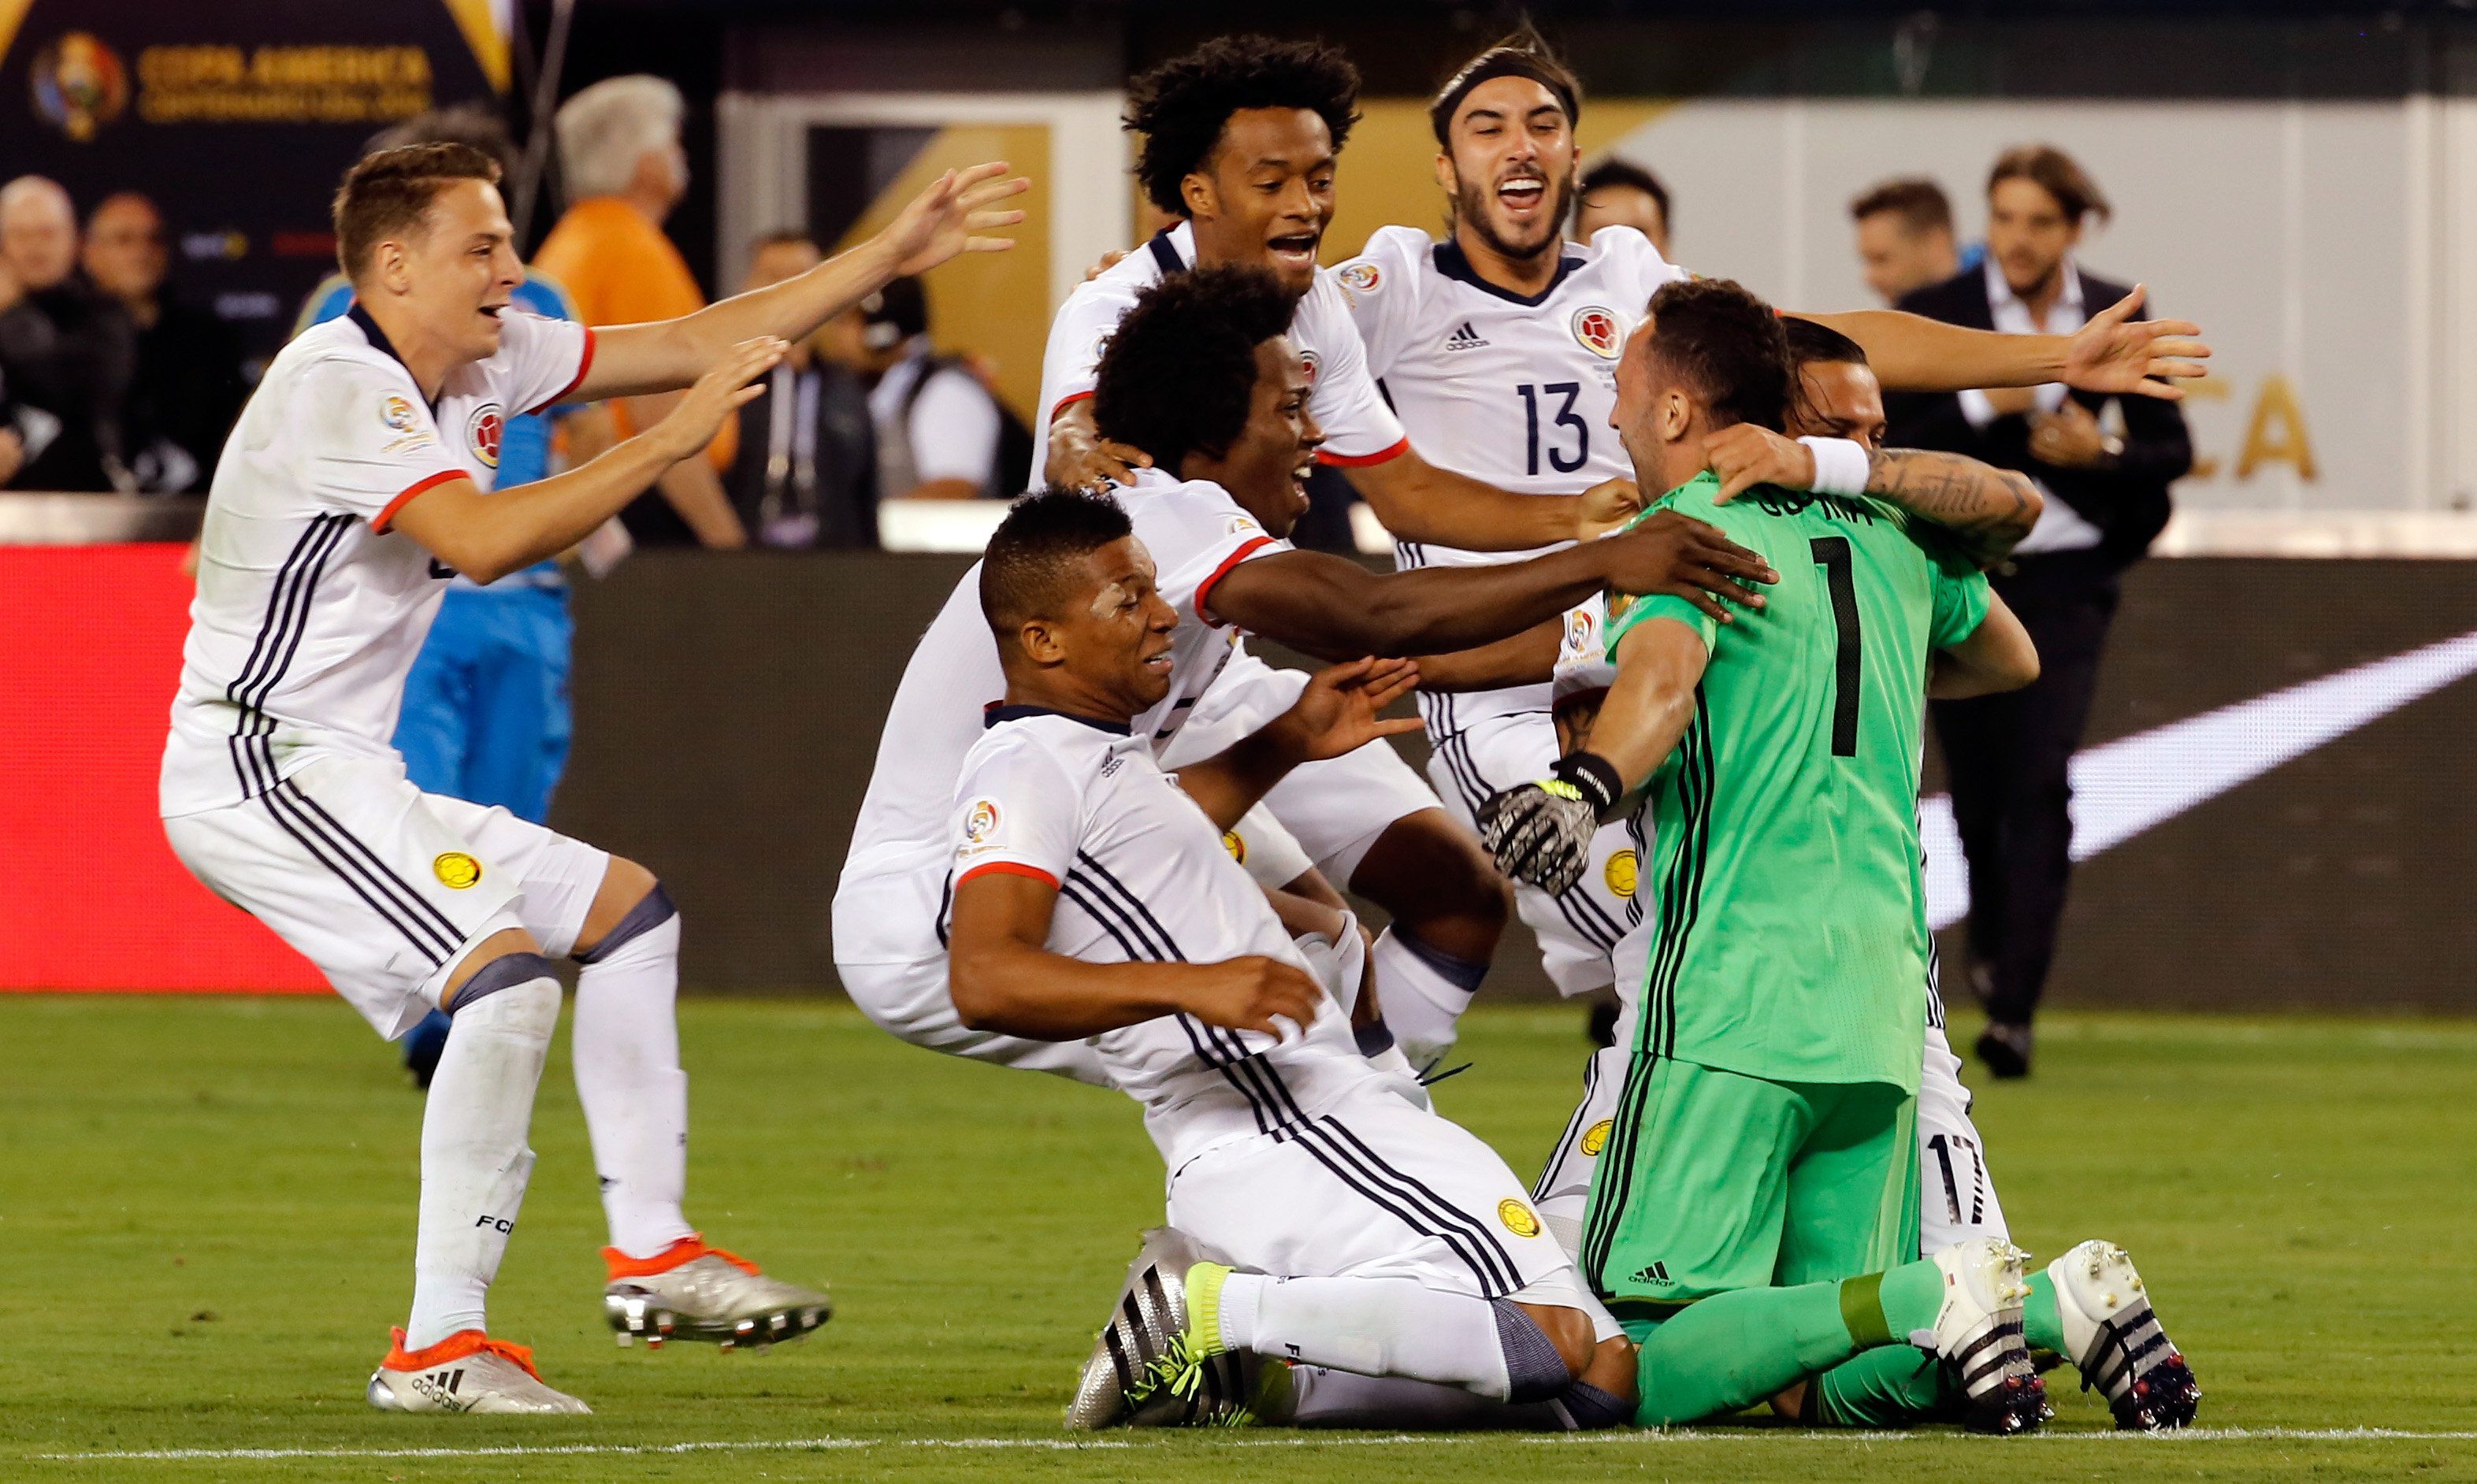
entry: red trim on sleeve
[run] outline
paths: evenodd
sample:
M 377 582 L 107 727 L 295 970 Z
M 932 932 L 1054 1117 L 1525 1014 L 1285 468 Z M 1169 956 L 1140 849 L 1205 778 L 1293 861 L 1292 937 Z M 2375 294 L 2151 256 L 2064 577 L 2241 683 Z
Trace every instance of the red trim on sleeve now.
M 1405 436 L 1389 447 L 1374 454 L 1360 456 L 1339 455 L 1320 449 L 1316 458 L 1321 464 L 1344 467 L 1364 467 L 1389 461 L 1409 451 L 1409 439 Z
M 1216 568 L 1197 586 L 1194 602 L 1196 614 L 1213 627 L 1221 627 L 1222 621 L 1213 617 L 1208 610 L 1209 596 L 1213 586 L 1237 565 L 1261 548 L 1272 544 L 1272 537 L 1259 535 L 1242 544 L 1222 560 Z
M 1062 887 L 1059 879 L 1038 867 L 1013 861 L 998 860 L 984 863 L 971 867 L 956 878 L 957 888 L 979 876 L 989 874 L 1010 874 L 1038 880 L 1057 890 Z
M 527 410 L 526 415 L 531 415 L 562 402 L 580 387 L 587 376 L 593 361 L 597 343 L 594 329 L 585 325 L 582 356 L 575 376 L 561 391 Z
M 417 496 L 436 486 L 457 480 L 470 478 L 463 471 L 443 471 L 432 475 L 408 487 L 388 502 L 372 523 L 373 532 L 385 533 L 400 509 Z
M 1068 394 L 1058 401 L 1050 411 L 1049 420 L 1053 422 L 1068 407 L 1077 402 L 1090 399 L 1095 395 L 1091 389 Z

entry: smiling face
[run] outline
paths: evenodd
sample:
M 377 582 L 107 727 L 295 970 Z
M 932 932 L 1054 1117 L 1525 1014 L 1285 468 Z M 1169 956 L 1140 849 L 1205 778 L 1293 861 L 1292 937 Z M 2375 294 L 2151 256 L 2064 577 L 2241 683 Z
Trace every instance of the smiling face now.
M 1130 534 L 1095 549 L 1083 557 L 1071 591 L 1059 603 L 1056 616 L 1028 621 L 1022 633 L 1025 655 L 1053 672 L 1061 699 L 1075 698 L 1070 705 L 1101 710 L 1103 720 L 1126 721 L 1157 705 L 1168 692 L 1171 676 L 1171 641 L 1178 623 L 1176 612 L 1157 592 L 1155 563 L 1140 541 Z
M 1193 222 L 1199 262 L 1260 265 L 1272 269 L 1291 294 L 1304 296 L 1313 285 L 1320 241 L 1333 213 L 1336 154 L 1325 120 L 1309 109 L 1242 109 L 1232 113 L 1204 167 L 1182 181 L 1182 197 Z
M 396 316 L 407 320 L 414 333 L 448 352 L 457 364 L 484 359 L 498 351 L 502 328 L 499 317 L 524 271 L 513 246 L 513 233 L 497 187 L 483 180 L 455 180 L 437 192 L 417 228 L 375 243 L 363 280 L 355 285 L 362 294 L 385 293 Z
M 1325 434 L 1308 408 L 1313 382 L 1303 357 L 1288 336 L 1278 336 L 1256 347 L 1257 377 L 1251 392 L 1248 418 L 1237 439 L 1221 456 L 1191 455 L 1182 463 L 1182 476 L 1216 482 L 1274 537 L 1286 538 L 1309 507 L 1307 482 Z
M 1855 361 L 1806 361 L 1798 370 L 1798 393 L 1791 408 L 1785 431 L 1791 437 L 1816 436 L 1854 439 L 1873 453 L 1882 449 L 1887 432 L 1887 420 L 1880 383 L 1870 368 Z
M 1456 233 L 1469 233 L 1494 254 L 1521 261 L 1557 250 L 1573 189 L 1577 158 L 1570 121 L 1555 94 L 1536 79 L 1503 75 L 1472 87 L 1457 108 L 1448 134 L 1452 149 L 1437 157 L 1439 181 L 1453 197 Z

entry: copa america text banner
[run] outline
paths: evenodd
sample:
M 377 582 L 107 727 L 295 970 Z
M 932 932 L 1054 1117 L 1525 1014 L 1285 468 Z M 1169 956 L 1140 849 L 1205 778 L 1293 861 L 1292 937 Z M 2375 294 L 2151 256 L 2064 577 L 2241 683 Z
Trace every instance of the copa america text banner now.
M 507 47 L 487 0 L 404 0 L 378 6 L 310 0 L 0 0 L 0 175 L 43 174 L 64 186 L 82 218 L 113 192 L 138 191 L 155 202 L 166 220 L 176 290 L 234 324 L 255 363 L 280 348 L 303 295 L 334 265 L 328 206 L 339 176 L 373 133 L 429 108 L 498 94 L 507 87 Z

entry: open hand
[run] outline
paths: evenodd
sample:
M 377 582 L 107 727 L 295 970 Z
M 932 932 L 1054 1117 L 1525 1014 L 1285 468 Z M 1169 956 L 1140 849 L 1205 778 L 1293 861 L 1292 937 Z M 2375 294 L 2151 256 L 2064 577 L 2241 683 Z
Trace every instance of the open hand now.
M 921 274 L 963 253 L 1007 251 L 1015 246 L 1012 238 L 983 235 L 1026 220 L 1022 210 L 999 209 L 996 204 L 1030 189 L 1029 178 L 1001 179 L 1010 168 L 1006 161 L 992 161 L 959 171 L 948 171 L 908 204 L 880 235 L 895 258 L 900 275 Z
M 1811 489 L 1815 476 L 1814 454 L 1802 443 L 1754 424 L 1740 423 L 1719 430 L 1707 440 L 1707 466 L 1721 478 L 1722 486 L 1714 503 L 1725 505 L 1750 487 L 1767 483 L 1793 490 Z
M 1593 544 L 1592 551 L 1607 555 L 1609 585 L 1619 592 L 1638 595 L 1660 594 L 1683 598 L 1723 624 L 1735 621 L 1721 600 L 1759 609 L 1765 602 L 1747 582 L 1776 583 L 1779 574 L 1758 554 L 1735 543 L 1712 524 L 1662 509 L 1622 533 Z
M 1307 972 L 1281 960 L 1259 954 L 1214 963 L 1175 966 L 1176 997 L 1187 1013 L 1209 1025 L 1234 1030 L 1253 1030 L 1285 1040 L 1284 1021 L 1293 1033 L 1304 1034 L 1325 999 L 1323 989 Z
M 2067 385 L 2087 391 L 2143 395 L 2173 401 L 2183 398 L 2183 388 L 2152 378 L 2198 378 L 2207 370 L 2198 362 L 2212 354 L 2210 347 L 2199 339 L 2200 326 L 2182 320 L 2133 320 L 2131 316 L 2146 297 L 2146 286 L 2137 284 L 2123 299 L 2095 314 L 2070 340 L 2061 380 Z
M 1417 666 L 1408 658 L 1368 658 L 1335 665 L 1315 673 L 1294 705 L 1278 720 L 1301 762 L 1338 757 L 1379 738 L 1418 730 L 1423 724 L 1416 716 L 1385 721 L 1378 713 L 1412 691 L 1417 681 Z
M 1099 492 L 1112 483 L 1132 484 L 1136 469 L 1151 467 L 1154 460 L 1139 449 L 1100 437 L 1093 423 L 1089 398 L 1073 403 L 1056 416 L 1050 427 L 1044 473 L 1051 483 Z

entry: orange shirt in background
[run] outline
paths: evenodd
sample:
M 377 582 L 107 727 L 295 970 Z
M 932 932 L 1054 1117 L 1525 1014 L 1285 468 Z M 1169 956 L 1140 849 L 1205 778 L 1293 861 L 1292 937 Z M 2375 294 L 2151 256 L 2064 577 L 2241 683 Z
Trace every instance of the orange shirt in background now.
M 683 256 L 656 225 L 618 197 L 593 197 L 572 204 L 542 243 L 533 264 L 565 289 L 583 323 L 596 327 L 677 318 L 703 309 L 707 303 Z M 710 461 L 719 470 L 728 470 L 737 455 L 737 414 L 727 416 L 707 451 Z M 637 433 L 625 406 L 615 399 L 610 403 L 618 437 Z

